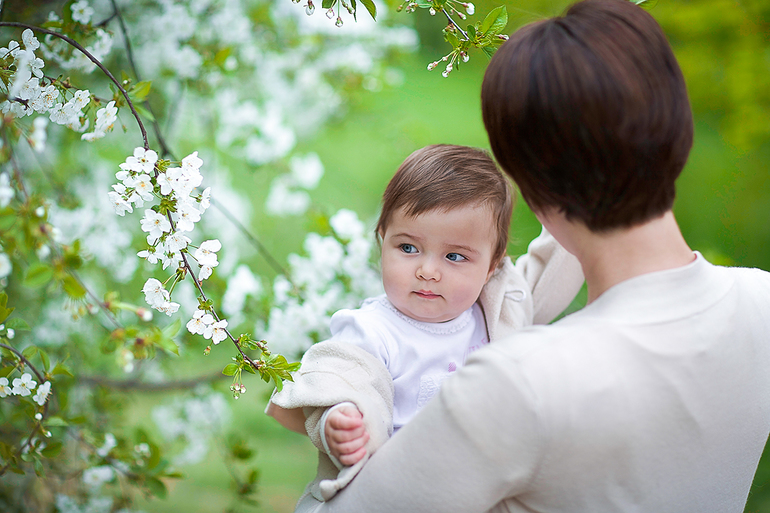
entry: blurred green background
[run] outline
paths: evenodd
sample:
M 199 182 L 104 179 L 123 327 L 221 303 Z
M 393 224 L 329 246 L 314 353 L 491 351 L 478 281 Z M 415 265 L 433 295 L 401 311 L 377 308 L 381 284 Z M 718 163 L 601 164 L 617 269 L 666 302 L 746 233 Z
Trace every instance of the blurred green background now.
M 679 182 L 675 212 L 688 243 L 715 263 L 770 269 L 770 182 L 765 178 L 770 155 L 770 2 L 723 0 L 660 0 L 648 8 L 668 33 L 687 80 L 696 122 L 695 142 L 690 160 Z M 448 51 L 441 38 L 442 21 L 422 10 L 414 15 L 396 14 L 405 24 L 414 23 L 423 42 L 419 53 L 403 57 L 398 64 L 404 71 L 403 85 L 377 92 L 361 91 L 353 94 L 347 115 L 298 148 L 298 152 L 317 152 L 327 170 L 319 188 L 313 193 L 314 207 L 329 214 L 340 208 L 351 208 L 372 227 L 382 190 L 403 158 L 423 145 L 441 142 L 488 147 L 479 109 L 480 85 L 487 60 L 482 54 L 471 54 L 471 61 L 443 79 L 440 68 L 430 73 L 425 67 Z M 233 422 L 226 429 L 248 439 L 256 449 L 260 475 L 261 512 L 292 512 L 294 503 L 315 471 L 315 450 L 305 438 L 284 430 L 261 412 L 268 393 L 263 390 L 233 403 Z M 227 501 L 227 471 L 213 450 L 206 462 L 185 469 L 188 479 L 170 485 L 169 499 L 146 501 L 137 506 L 149 512 L 184 511 L 189 513 L 219 511 Z M 299 252 L 308 220 L 262 217 L 253 219 L 259 237 L 282 262 L 289 252 Z M 562 12 L 567 1 L 524 0 L 508 4 L 509 32 L 530 21 Z M 234 188 L 251 191 L 252 202 L 263 205 L 270 183 L 279 171 L 266 167 L 232 176 Z M 511 255 L 519 254 L 540 229 L 522 200 L 513 213 Z M 746 512 L 770 512 L 770 455 L 760 466 Z M 140 416 L 155 404 L 153 398 L 127 398 L 128 411 Z M 486 1 L 476 3 L 476 17 L 487 13 L 494 3 Z M 266 264 L 257 262 L 255 271 L 267 277 L 274 274 Z M 148 429 L 157 430 L 148 419 Z

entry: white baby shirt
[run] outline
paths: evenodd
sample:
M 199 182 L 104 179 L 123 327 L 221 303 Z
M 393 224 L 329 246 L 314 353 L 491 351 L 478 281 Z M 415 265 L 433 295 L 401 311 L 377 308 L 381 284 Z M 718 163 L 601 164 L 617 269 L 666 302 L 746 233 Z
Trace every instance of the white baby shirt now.
M 332 338 L 359 346 L 383 362 L 392 376 L 394 388 L 394 407 L 393 422 L 394 432 L 409 421 L 439 390 L 443 380 L 463 365 L 469 354 L 489 343 L 483 313 L 477 303 L 453 320 L 440 323 L 426 323 L 415 320 L 399 312 L 384 295 L 366 299 L 358 310 L 341 310 L 332 315 L 330 327 Z

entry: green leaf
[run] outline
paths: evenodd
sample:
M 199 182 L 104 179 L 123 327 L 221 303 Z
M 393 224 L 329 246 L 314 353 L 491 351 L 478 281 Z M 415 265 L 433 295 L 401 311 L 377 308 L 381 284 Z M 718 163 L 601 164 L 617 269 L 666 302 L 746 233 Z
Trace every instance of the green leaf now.
M 252 374 L 256 374 L 256 371 L 251 364 L 248 364 L 243 367 L 244 370 Z
M 361 2 L 366 8 L 370 15 L 371 15 L 372 19 L 376 21 L 376 17 L 377 13 L 376 6 L 372 0 L 361 0 Z
M 467 25 L 467 30 L 468 36 L 471 41 L 475 41 L 476 39 L 476 31 L 475 26 L 471 25 Z
M 498 6 L 488 14 L 482 23 L 481 30 L 482 35 L 488 35 L 490 34 L 495 35 L 501 33 L 507 24 L 508 16 L 505 6 Z
M 69 423 L 60 417 L 56 416 L 50 416 L 45 421 L 45 425 L 49 427 L 65 427 L 69 425 Z
M 459 48 L 461 43 L 454 32 L 454 31 L 449 30 L 445 30 L 444 33 L 445 40 L 454 48 Z
M 0 231 L 7 231 L 12 228 L 18 218 L 17 213 L 13 209 L 9 207 L 4 208 L 0 209 Z
M 153 477 L 148 477 L 145 483 L 149 492 L 157 497 L 162 499 L 167 496 L 167 489 L 164 483 L 160 479 Z
M 61 451 L 63 447 L 62 443 L 58 441 L 55 441 L 46 446 L 41 452 L 42 456 L 49 458 L 53 458 L 57 456 Z
M 162 331 L 163 336 L 167 338 L 172 338 L 177 335 L 181 327 L 181 319 L 178 318 L 172 323 L 165 327 Z
M 143 102 L 149 93 L 151 89 L 151 81 L 143 81 L 136 84 L 128 91 L 129 97 L 137 102 Z
M 70 297 L 74 299 L 82 299 L 86 294 L 86 290 L 73 276 L 68 274 L 64 278 L 62 281 L 62 286 L 66 294 Z
M 10 366 L 0 369 L 0 377 L 7 377 L 16 368 L 13 366 Z
M 179 354 L 179 348 L 175 342 L 172 339 L 162 336 L 156 341 L 156 345 L 157 345 L 167 352 L 172 353 L 178 356 Z
M 222 374 L 224 375 L 231 376 L 235 375 L 236 371 L 238 370 L 238 366 L 236 364 L 232 363 L 230 364 L 229 364 L 223 369 Z
M 1 305 L 3 306 L 0 306 L 0 323 L 4 322 L 8 317 L 14 310 L 14 308 L 6 308 L 5 305 Z
M 30 327 L 26 321 L 21 318 L 16 317 L 8 320 L 5 324 L 7 328 L 13 329 L 17 331 L 29 331 Z
M 38 352 L 40 357 L 43 364 L 44 371 L 47 373 L 49 371 L 50 365 L 50 360 L 48 354 L 42 349 L 38 349 Z
M 143 105 L 139 104 L 135 104 L 134 106 L 138 114 L 148 120 L 154 123 L 155 119 L 155 118 L 149 109 L 145 108 Z
M 53 375 L 65 375 L 70 377 L 74 377 L 74 376 L 70 370 L 61 362 L 56 364 L 52 372 Z
M 31 288 L 38 288 L 43 286 L 52 280 L 54 273 L 52 268 L 44 264 L 38 263 L 29 267 L 23 282 L 23 285 Z
M 30 359 L 34 357 L 37 353 L 39 349 L 35 346 L 29 346 L 23 350 L 22 354 L 25 358 Z
M 490 59 L 494 54 L 495 52 L 495 49 L 491 48 L 490 46 L 484 46 L 480 48 Z
M 322 8 L 324 9 L 328 9 L 332 7 L 337 1 L 338 0 L 323 0 L 322 3 Z

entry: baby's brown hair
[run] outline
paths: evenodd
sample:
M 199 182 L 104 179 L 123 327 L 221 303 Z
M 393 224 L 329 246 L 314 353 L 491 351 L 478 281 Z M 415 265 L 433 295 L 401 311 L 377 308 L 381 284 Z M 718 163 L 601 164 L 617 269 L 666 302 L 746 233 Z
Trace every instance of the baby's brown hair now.
M 498 266 L 506 252 L 513 203 L 510 184 L 488 153 L 480 149 L 464 146 L 440 144 L 427 146 L 415 151 L 405 159 L 389 183 L 383 195 L 382 208 L 376 231 L 379 237 L 383 236 L 394 212 L 402 208 L 407 216 L 414 217 L 424 213 L 437 210 L 446 212 L 465 205 L 477 205 L 489 208 L 495 223 L 497 238 L 491 261 L 493 267 Z

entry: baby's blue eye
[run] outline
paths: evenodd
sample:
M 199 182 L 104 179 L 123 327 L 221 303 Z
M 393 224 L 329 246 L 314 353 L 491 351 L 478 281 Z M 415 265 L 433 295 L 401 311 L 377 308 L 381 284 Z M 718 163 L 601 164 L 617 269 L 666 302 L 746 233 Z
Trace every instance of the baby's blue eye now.
M 400 249 L 405 253 L 410 254 L 417 253 L 417 248 L 413 245 L 404 243 L 406 244 L 400 244 Z
M 467 258 L 457 253 L 450 253 L 446 255 L 447 259 L 454 262 L 457 262 L 465 260 Z

